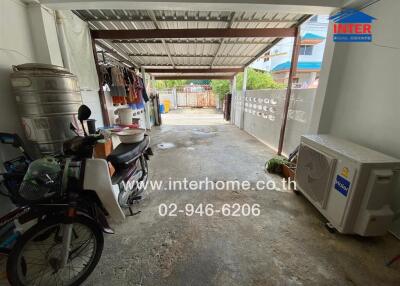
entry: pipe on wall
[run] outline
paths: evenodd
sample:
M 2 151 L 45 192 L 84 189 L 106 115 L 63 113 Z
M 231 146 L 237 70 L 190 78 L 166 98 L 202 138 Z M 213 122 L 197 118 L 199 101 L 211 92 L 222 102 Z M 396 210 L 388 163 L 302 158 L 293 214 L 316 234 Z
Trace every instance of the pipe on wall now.
M 286 128 L 288 114 L 291 95 L 292 90 L 293 78 L 296 74 L 297 66 L 299 55 L 301 39 L 300 34 L 300 27 L 296 27 L 294 40 L 293 47 L 291 62 L 287 87 L 285 100 L 283 118 L 280 133 L 278 149 L 277 155 L 281 155 L 283 148 L 284 139 Z

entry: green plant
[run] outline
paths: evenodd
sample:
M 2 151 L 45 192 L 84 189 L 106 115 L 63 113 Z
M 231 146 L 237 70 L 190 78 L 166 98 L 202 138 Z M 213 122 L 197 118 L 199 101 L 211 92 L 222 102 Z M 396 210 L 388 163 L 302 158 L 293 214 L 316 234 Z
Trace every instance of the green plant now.
M 278 83 L 274 81 L 270 73 L 256 70 L 249 67 L 247 77 L 247 83 L 246 90 L 269 89 L 275 89 L 284 88 L 287 87 L 283 84 Z M 212 80 L 211 85 L 213 92 L 222 100 L 228 92 L 229 94 L 230 88 L 230 82 L 227 80 Z M 237 90 L 242 90 L 243 86 L 243 73 L 239 73 L 237 76 Z
M 254 69 L 249 68 L 247 72 L 247 83 L 246 88 L 247 90 L 268 89 L 276 89 L 283 88 L 286 86 L 285 85 L 275 82 L 270 73 L 268 72 L 259 71 Z M 237 90 L 242 90 L 243 86 L 243 73 L 239 73 L 237 76 Z
M 155 83 L 155 87 L 158 89 L 172 88 L 174 87 L 186 85 L 189 82 L 186 80 L 156 80 Z
M 186 81 L 189 83 L 187 84 L 202 85 L 210 85 L 211 81 L 212 80 L 206 79 L 204 80 L 190 80 Z
M 230 92 L 230 82 L 227 80 L 212 80 L 211 82 L 211 86 L 214 93 L 219 99 L 223 99 L 224 98 L 226 94 Z
M 277 156 L 267 161 L 265 166 L 266 170 L 270 173 L 277 174 L 281 174 L 282 170 L 282 165 L 286 164 L 290 164 L 290 162 L 285 158 L 281 156 Z

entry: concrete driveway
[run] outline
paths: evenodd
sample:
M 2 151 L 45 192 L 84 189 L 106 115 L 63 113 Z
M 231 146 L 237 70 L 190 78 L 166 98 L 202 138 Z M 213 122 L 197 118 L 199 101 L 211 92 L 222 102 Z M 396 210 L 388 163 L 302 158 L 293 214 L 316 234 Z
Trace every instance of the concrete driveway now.
M 202 126 L 209 125 L 221 125 L 229 123 L 223 119 L 223 114 L 215 109 L 211 108 L 180 108 L 175 110 L 172 110 L 168 113 L 162 115 L 162 121 L 163 125 L 204 125 Z
M 85 284 L 90 285 L 230 285 L 400 285 L 400 265 L 396 264 L 391 268 L 384 266 L 387 260 L 400 252 L 400 243 L 390 235 L 376 238 L 365 238 L 329 233 L 324 226 L 325 221 L 304 197 L 281 189 L 280 178 L 264 174 L 264 162 L 274 155 L 270 149 L 246 133 L 231 125 L 184 125 L 182 121 L 172 124 L 181 115 L 175 114 L 166 120 L 169 124 L 155 128 L 150 132 L 154 154 L 150 162 L 151 181 L 176 179 L 203 180 L 206 176 L 212 180 L 248 180 L 253 184 L 260 180 L 271 179 L 278 183 L 276 190 L 210 190 L 206 191 L 160 190 L 148 189 L 145 199 L 135 207 L 140 213 L 116 228 L 116 235 L 107 235 L 103 255 L 97 268 Z M 197 205 L 209 203 L 221 208 L 222 204 L 260 204 L 260 216 L 225 216 L 220 213 L 209 216 L 177 214 L 177 216 L 160 216 L 159 211 L 160 204 L 176 204 L 179 210 L 190 204 Z M 211 115 L 196 113 L 189 123 Z

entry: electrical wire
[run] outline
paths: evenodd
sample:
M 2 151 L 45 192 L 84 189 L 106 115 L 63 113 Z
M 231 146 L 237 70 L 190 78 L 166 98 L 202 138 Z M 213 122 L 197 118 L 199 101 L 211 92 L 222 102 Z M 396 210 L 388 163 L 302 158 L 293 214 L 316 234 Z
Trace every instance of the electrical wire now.
M 382 1 L 380 0 L 377 0 L 373 1 L 369 3 L 363 5 L 357 10 L 363 10 L 368 7 L 374 4 L 377 4 L 375 3 Z
M 379 47 L 391 49 L 396 50 L 400 50 L 400 47 L 392 46 L 377 44 L 373 42 L 372 41 L 372 45 Z

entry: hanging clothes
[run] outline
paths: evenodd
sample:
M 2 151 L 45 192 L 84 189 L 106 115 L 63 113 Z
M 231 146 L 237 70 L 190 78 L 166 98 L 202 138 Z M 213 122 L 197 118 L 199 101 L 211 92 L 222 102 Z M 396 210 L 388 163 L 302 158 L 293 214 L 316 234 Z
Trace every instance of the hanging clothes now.
M 113 97 L 113 103 L 116 104 L 126 104 L 126 91 L 125 82 L 124 78 L 123 71 L 120 67 L 115 66 L 110 68 L 112 69 L 110 70 L 111 74 L 112 82 L 112 86 L 110 86 L 111 94 Z
M 112 84 L 112 81 L 110 73 L 108 71 L 107 67 L 102 65 L 101 67 L 100 65 L 100 84 L 103 86 L 107 84 L 109 86 L 113 85 Z
M 141 84 L 143 86 L 142 93 L 143 100 L 146 102 L 150 101 L 149 100 L 148 93 L 147 95 L 146 89 L 145 87 L 143 78 L 140 78 Z
M 137 94 L 136 83 L 136 76 L 134 72 L 135 71 L 128 70 L 127 73 L 128 73 L 129 85 L 129 91 L 128 100 L 128 104 L 135 104 L 139 102 L 140 101 L 140 97 L 138 93 Z
M 135 75 L 135 90 L 138 97 L 138 102 L 139 104 L 142 100 L 142 94 L 143 86 L 139 76 Z
M 103 86 L 108 86 L 112 97 L 113 104 L 115 105 L 124 104 L 122 105 L 128 104 L 134 106 L 138 109 L 144 108 L 144 103 L 150 100 L 145 88 L 144 81 L 141 77 L 136 74 L 134 70 L 125 68 L 126 67 L 112 66 L 107 68 L 103 66 L 101 69 L 101 80 Z

